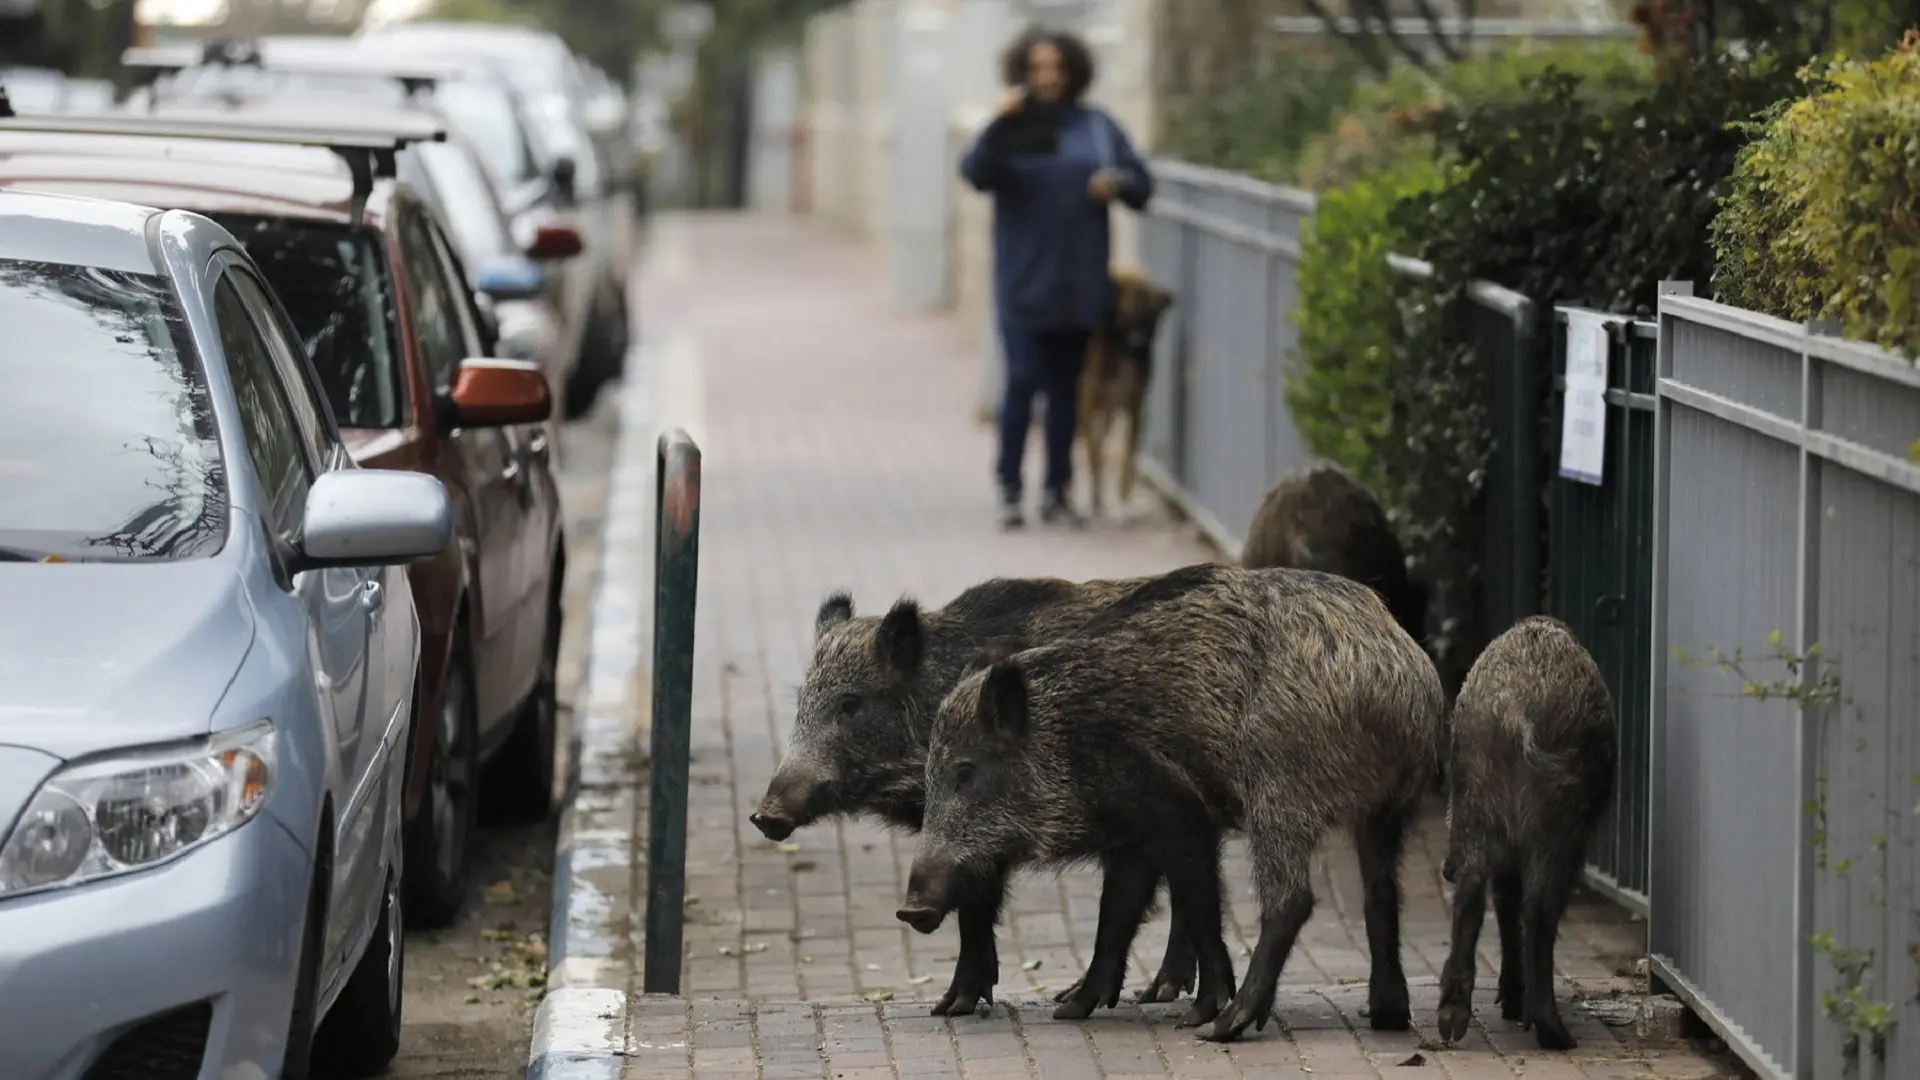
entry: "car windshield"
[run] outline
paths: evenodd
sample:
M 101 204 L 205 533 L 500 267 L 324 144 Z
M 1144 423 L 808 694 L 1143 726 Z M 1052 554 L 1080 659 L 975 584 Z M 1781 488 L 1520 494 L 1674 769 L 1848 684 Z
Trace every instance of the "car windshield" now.
M 457 145 L 443 143 L 426 143 L 414 148 L 442 203 L 440 209 L 453 234 L 452 238 L 462 261 L 471 272 L 481 259 L 513 251 L 514 245 L 497 200 L 477 162 Z
M 0 561 L 72 560 L 123 561 L 175 560 L 211 554 L 222 546 L 228 520 L 225 485 L 208 383 L 197 360 L 181 308 L 161 278 L 77 266 L 0 258 L 0 377 L 10 389 L 0 400 Z
M 538 169 L 511 94 L 503 88 L 474 80 L 455 80 L 441 83 L 434 90 L 434 101 L 444 112 L 450 124 L 467 138 L 492 174 L 506 184 L 519 184 L 534 178 Z
M 396 428 L 402 417 L 401 372 L 393 345 L 394 310 L 387 268 L 374 236 L 368 231 L 327 224 L 216 213 L 214 217 L 242 243 L 284 305 L 304 345 L 340 426 L 356 428 Z

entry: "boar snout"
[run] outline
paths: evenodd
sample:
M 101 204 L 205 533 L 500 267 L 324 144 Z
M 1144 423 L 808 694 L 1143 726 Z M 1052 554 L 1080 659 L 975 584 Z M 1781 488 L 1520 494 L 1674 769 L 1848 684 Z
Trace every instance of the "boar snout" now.
M 826 784 L 808 770 L 783 763 L 770 782 L 766 794 L 758 808 L 749 817 L 749 821 L 767 838 L 776 842 L 784 841 L 797 829 L 811 823 L 818 815 L 818 804 L 823 800 Z
M 946 865 L 936 865 L 928 859 L 917 859 L 910 872 L 907 895 L 903 906 L 897 910 L 895 917 L 922 934 L 931 934 L 941 926 L 947 913 L 952 906 L 953 867 Z

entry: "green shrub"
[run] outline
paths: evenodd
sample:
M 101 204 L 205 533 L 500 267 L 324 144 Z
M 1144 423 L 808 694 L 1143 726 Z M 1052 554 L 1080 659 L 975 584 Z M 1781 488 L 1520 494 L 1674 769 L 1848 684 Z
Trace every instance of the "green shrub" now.
M 1713 281 L 1718 300 L 1794 320 L 1838 319 L 1847 335 L 1920 357 L 1920 31 L 1910 31 L 1897 49 L 1874 61 L 1837 60 L 1804 71 L 1811 93 L 1774 111 L 1765 123 L 1749 125 L 1760 137 L 1740 153 L 1731 189 L 1711 227 L 1717 263 Z
M 1285 397 L 1297 431 L 1310 452 L 1341 464 L 1372 489 L 1379 490 L 1386 479 L 1378 469 L 1391 400 L 1393 329 L 1396 323 L 1395 285 L 1386 255 L 1406 248 L 1405 237 L 1391 226 L 1391 211 L 1402 199 L 1426 191 L 1439 181 L 1439 169 L 1430 161 L 1417 161 L 1320 195 L 1315 216 L 1304 233 L 1297 279 L 1298 354 L 1286 372 Z

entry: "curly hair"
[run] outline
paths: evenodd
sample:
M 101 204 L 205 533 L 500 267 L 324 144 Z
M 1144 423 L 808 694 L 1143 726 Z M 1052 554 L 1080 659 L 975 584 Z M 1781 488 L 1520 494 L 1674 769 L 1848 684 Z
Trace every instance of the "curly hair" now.
M 1037 25 L 1026 28 L 1003 52 L 1001 60 L 1003 82 L 1009 87 L 1024 85 L 1027 80 L 1030 54 L 1034 47 L 1043 43 L 1052 45 L 1060 52 L 1066 83 L 1064 96 L 1067 101 L 1076 102 L 1087 92 L 1095 77 L 1095 64 L 1091 50 L 1081 38 L 1069 31 L 1048 29 Z

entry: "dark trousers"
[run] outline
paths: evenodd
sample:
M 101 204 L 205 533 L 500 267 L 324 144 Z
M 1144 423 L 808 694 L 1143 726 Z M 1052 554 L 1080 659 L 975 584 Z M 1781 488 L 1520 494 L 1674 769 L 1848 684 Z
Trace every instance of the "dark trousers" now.
M 1022 490 L 1022 464 L 1036 393 L 1047 399 L 1044 425 L 1046 455 L 1045 488 L 1050 491 L 1064 491 L 1072 477 L 1072 449 L 1077 423 L 1078 386 L 1091 335 L 1087 330 L 1032 331 L 1002 323 L 1000 329 L 1006 365 L 1005 386 L 999 412 L 999 452 L 996 472 L 1001 489 L 1016 495 Z

